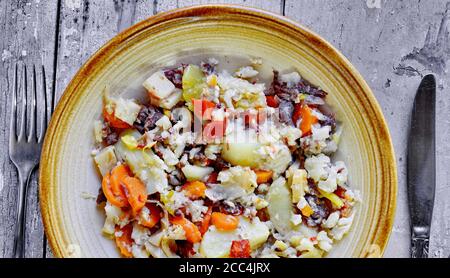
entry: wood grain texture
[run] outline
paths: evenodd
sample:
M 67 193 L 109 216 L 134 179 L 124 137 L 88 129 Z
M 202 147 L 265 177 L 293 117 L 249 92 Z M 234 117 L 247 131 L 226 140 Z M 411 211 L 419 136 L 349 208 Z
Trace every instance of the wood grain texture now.
M 0 69 L 0 116 L 0 126 L 2 131 L 0 135 L 0 159 L 1 163 L 0 174 L 0 257 L 8 257 L 12 255 L 13 237 L 16 213 L 17 175 L 15 167 L 11 164 L 8 155 L 8 148 L 10 109 L 10 100 L 13 89 L 13 70 L 17 61 L 30 67 L 34 64 L 37 68 L 44 66 L 48 75 L 51 76 L 54 53 L 56 6 L 56 1 L 0 1 L 0 33 L 3 37 L 0 41 L 1 64 Z M 26 228 L 26 257 L 43 257 L 44 238 L 37 191 L 37 177 L 34 173 L 29 189 Z M 51 93 L 51 82 L 47 82 L 47 91 Z
M 435 73 L 439 82 L 439 88 L 437 96 L 437 187 L 430 248 L 430 257 L 447 257 L 450 250 L 450 204 L 447 200 L 450 196 L 450 175 L 446 168 L 450 163 L 448 138 L 450 133 L 450 100 L 446 92 L 450 83 L 450 79 L 445 62 L 450 59 L 448 21 L 450 4 L 445 1 L 422 1 L 418 0 L 404 1 L 389 1 L 331 0 L 321 1 L 321 8 L 317 9 L 317 1 L 309 0 L 286 0 L 286 15 L 313 30 L 335 45 L 358 69 L 369 84 L 380 103 L 389 125 L 396 153 L 399 173 L 399 186 L 398 205 L 395 223 L 389 246 L 384 256 L 391 257 L 409 257 L 409 222 L 406 186 L 406 147 L 410 113 L 416 90 L 423 75 L 430 72 Z
M 446 0 L 411 1 L 357 0 L 321 0 L 319 6 L 316 0 L 228 0 L 224 1 L 204 0 L 61 0 L 57 60 L 56 86 L 55 90 L 58 98 L 79 67 L 102 45 L 121 30 L 156 13 L 179 7 L 210 3 L 233 3 L 257 7 L 288 16 L 318 33 L 342 51 L 362 74 L 373 90 L 380 103 L 391 130 L 399 171 L 399 196 L 396 220 L 390 244 L 386 252 L 387 257 L 409 257 L 409 221 L 406 194 L 406 137 L 410 112 L 415 91 L 422 75 L 431 72 L 437 73 L 439 88 L 437 99 L 437 189 L 430 252 L 432 257 L 445 257 L 450 251 L 450 203 L 445 201 L 450 197 L 450 172 L 446 170 L 450 162 L 450 147 L 447 143 L 450 131 L 450 99 L 444 95 L 450 84 L 447 62 L 450 58 L 449 28 L 450 6 Z M 0 257 L 11 256 L 14 222 L 17 178 L 14 166 L 9 161 L 7 148 L 9 124 L 9 107 L 8 102 L 12 88 L 11 75 L 15 60 L 45 65 L 47 76 L 47 91 L 51 93 L 55 44 L 57 0 L 19 0 L 15 1 L 0 1 L 0 33 L 6 37 L 0 41 L 1 64 L 0 71 L 0 147 Z M 30 188 L 27 217 L 27 257 L 51 256 L 51 252 L 42 239 L 43 233 L 37 198 L 37 182 L 35 177 Z
M 225 0 L 221 1 L 207 0 L 166 0 L 160 0 L 156 2 L 156 12 L 160 12 L 165 11 L 176 8 L 185 7 L 200 4 L 212 4 L 216 3 L 227 4 L 236 4 L 248 6 L 256 7 L 277 13 L 281 13 L 283 9 L 283 0 L 263 0 L 265 1 L 257 0 Z

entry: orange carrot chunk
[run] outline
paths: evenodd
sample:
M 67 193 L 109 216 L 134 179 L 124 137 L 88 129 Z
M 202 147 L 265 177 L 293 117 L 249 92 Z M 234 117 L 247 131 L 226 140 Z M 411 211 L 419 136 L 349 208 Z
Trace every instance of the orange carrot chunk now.
M 312 113 L 312 109 L 310 108 L 306 105 L 304 105 L 302 109 L 302 121 L 300 127 L 302 134 L 310 134 L 312 129 L 312 125 L 313 125 L 318 122 L 318 119 Z
M 211 221 L 214 226 L 218 229 L 224 231 L 228 231 L 235 230 L 238 226 L 239 222 L 239 218 L 234 216 L 219 212 L 213 212 L 211 216 Z
M 266 102 L 269 107 L 277 108 L 279 105 L 279 104 L 276 98 L 274 97 L 276 96 L 266 96 Z
M 208 210 L 207 211 L 204 216 L 199 228 L 201 235 L 205 234 L 208 230 L 210 225 L 211 219 L 212 210 L 212 206 L 209 206 Z
M 214 141 L 216 139 L 220 139 L 223 137 L 226 130 L 226 121 L 224 120 L 222 121 L 212 121 L 208 123 L 204 126 L 203 133 L 203 139 L 207 141 L 208 142 Z
M 131 258 L 132 256 L 131 249 L 133 242 L 132 238 L 131 237 L 133 227 L 132 224 L 127 224 L 127 225 L 121 228 L 117 225 L 115 229 L 117 234 L 120 234 L 120 236 L 116 236 L 115 239 L 116 244 L 119 249 L 122 256 L 127 258 Z
M 265 183 L 269 182 L 272 178 L 273 172 L 269 170 L 254 170 L 254 171 L 256 174 L 257 178 L 257 182 L 258 184 Z
M 125 187 L 125 193 L 132 210 L 133 215 L 137 215 L 140 210 L 144 207 L 147 200 L 147 191 L 146 187 L 138 178 L 132 177 L 127 177 L 123 179 L 123 184 Z
M 160 221 L 161 217 L 161 211 L 159 207 L 157 205 L 153 204 L 146 204 L 147 209 L 148 207 L 149 212 L 144 215 L 143 214 L 143 210 L 141 210 L 141 214 L 140 216 L 139 223 L 144 226 L 150 228 L 152 228 Z
M 114 194 L 111 187 L 111 176 L 109 173 L 103 177 L 102 184 L 102 189 L 105 196 L 108 201 L 113 205 L 120 208 L 128 205 L 128 202 L 125 196 L 117 195 Z
M 177 216 L 171 218 L 170 221 L 172 224 L 181 226 L 185 232 L 186 238 L 188 242 L 195 243 L 200 242 L 202 238 L 202 236 L 197 226 L 183 216 Z
M 204 183 L 200 181 L 191 181 L 193 182 L 188 182 L 182 186 L 182 189 L 185 195 L 189 197 L 191 199 L 197 199 L 205 197 L 205 193 L 206 187 L 205 183 Z
M 233 258 L 249 258 L 250 256 L 251 251 L 250 244 L 249 240 L 245 239 L 247 240 L 242 240 L 232 241 L 232 244 L 230 250 L 230 257 Z
M 211 118 L 211 114 L 212 110 L 216 107 L 215 103 L 211 101 L 203 99 L 192 99 L 192 103 L 194 107 L 194 113 L 199 119 L 206 120 L 210 120 Z
M 318 120 L 312 113 L 312 110 L 308 105 L 298 104 L 295 107 L 292 119 L 295 125 L 297 125 L 299 119 L 301 119 L 300 128 L 302 132 L 302 137 L 311 134 L 312 126 L 319 121 Z
M 103 116 L 104 120 L 110 124 L 110 126 L 115 127 L 113 128 L 124 129 L 129 128 L 130 126 L 129 124 L 115 117 L 114 112 L 110 114 L 105 110 L 107 109 L 103 109 Z
M 130 174 L 129 170 L 127 166 L 123 164 L 116 166 L 111 172 L 110 183 L 111 181 L 111 189 L 114 194 L 118 196 L 122 196 L 126 198 L 123 188 L 122 183 L 125 178 L 130 176 Z
M 207 181 L 205 182 L 210 183 L 217 183 L 218 173 L 219 172 L 212 172 L 208 177 Z

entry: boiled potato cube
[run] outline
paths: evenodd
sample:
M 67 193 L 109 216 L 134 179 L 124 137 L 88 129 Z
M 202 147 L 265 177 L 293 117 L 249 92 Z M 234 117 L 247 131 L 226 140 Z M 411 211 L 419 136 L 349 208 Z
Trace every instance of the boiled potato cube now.
M 204 235 L 200 247 L 200 252 L 204 257 L 209 258 L 225 258 L 229 257 L 232 241 L 239 239 L 238 235 L 237 230 L 231 231 L 218 231 L 213 225 Z
M 115 104 L 114 109 L 114 116 L 117 118 L 130 125 L 133 125 L 138 115 L 141 108 L 140 105 L 136 104 L 135 102 L 131 100 L 127 100 L 120 98 L 119 98 L 114 101 Z
M 239 165 L 240 166 L 246 166 L 256 168 L 259 166 L 259 161 L 258 157 L 257 152 L 261 145 L 256 142 L 228 142 L 230 143 L 225 143 L 222 149 L 222 155 L 223 159 L 235 166 Z
M 110 172 L 116 165 L 117 164 L 117 160 L 114 146 L 108 146 L 99 152 L 94 158 L 94 160 L 102 176 L 104 176 Z
M 242 238 L 249 240 L 252 251 L 256 249 L 266 242 L 270 233 L 268 227 L 257 218 L 253 218 L 253 222 L 244 217 L 240 217 L 240 230 L 241 230 L 240 234 Z
M 167 97 L 161 100 L 158 105 L 163 108 L 166 109 L 171 109 L 181 100 L 182 96 L 182 91 L 178 89 L 175 89 L 173 93 Z
M 293 213 L 293 209 L 291 201 L 291 194 L 286 182 L 284 178 L 280 177 L 272 183 L 270 187 L 267 195 L 268 207 L 268 211 L 271 221 L 278 232 L 283 233 L 287 233 L 292 230 L 291 218 Z
M 201 181 L 203 180 L 210 174 L 214 171 L 214 168 L 210 167 L 205 167 L 193 165 L 186 165 L 181 169 L 183 173 L 188 181 L 195 181 L 199 180 Z
M 165 172 L 168 168 L 164 161 L 159 158 L 152 150 L 148 149 L 143 150 L 139 149 L 131 149 L 124 144 L 122 137 L 131 136 L 135 137 L 136 139 L 140 137 L 140 133 L 134 130 L 128 130 L 123 132 L 121 138 L 115 145 L 116 152 L 118 157 L 125 161 L 132 171 L 147 187 L 148 194 L 152 194 L 156 192 L 162 192 L 168 185 L 167 175 Z
M 144 81 L 143 86 L 146 88 L 149 93 L 150 98 L 154 98 L 160 100 L 165 98 L 169 96 L 175 89 L 175 87 L 173 83 L 165 76 L 164 72 L 160 71 L 159 71 L 151 75 L 148 79 Z
M 230 231 L 219 231 L 213 225 L 204 235 L 200 247 L 200 251 L 202 255 L 208 258 L 224 258 L 229 257 L 231 245 L 233 241 L 243 239 L 248 239 L 252 250 L 255 250 L 267 241 L 269 234 L 269 230 L 267 226 L 256 218 L 252 222 L 248 219 L 241 216 L 239 219 L 239 226 L 236 230 Z

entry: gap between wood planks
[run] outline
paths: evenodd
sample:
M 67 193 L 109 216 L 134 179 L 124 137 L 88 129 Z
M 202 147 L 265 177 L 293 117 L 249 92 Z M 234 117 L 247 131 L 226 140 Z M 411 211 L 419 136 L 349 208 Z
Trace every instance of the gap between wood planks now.
M 57 0 L 55 26 L 56 31 L 55 32 L 54 52 L 53 63 L 52 86 L 52 95 L 51 112 L 52 114 L 56 104 L 55 98 L 56 94 L 56 79 L 58 64 L 58 53 L 60 37 L 61 14 L 61 0 Z M 51 251 L 47 243 L 47 239 L 44 231 L 43 240 L 43 258 L 47 258 L 47 256 L 52 257 Z

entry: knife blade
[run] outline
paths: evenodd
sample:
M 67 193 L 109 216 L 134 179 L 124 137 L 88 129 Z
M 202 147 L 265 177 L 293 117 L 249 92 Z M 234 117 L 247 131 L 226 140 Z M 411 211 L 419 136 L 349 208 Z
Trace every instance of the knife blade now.
M 434 75 L 427 75 L 422 80 L 415 97 L 411 118 L 408 142 L 407 163 L 407 179 L 409 206 L 411 223 L 411 258 L 424 258 L 428 257 L 428 250 L 431 224 L 435 193 L 436 172 L 435 167 L 435 112 L 436 90 L 436 81 Z

